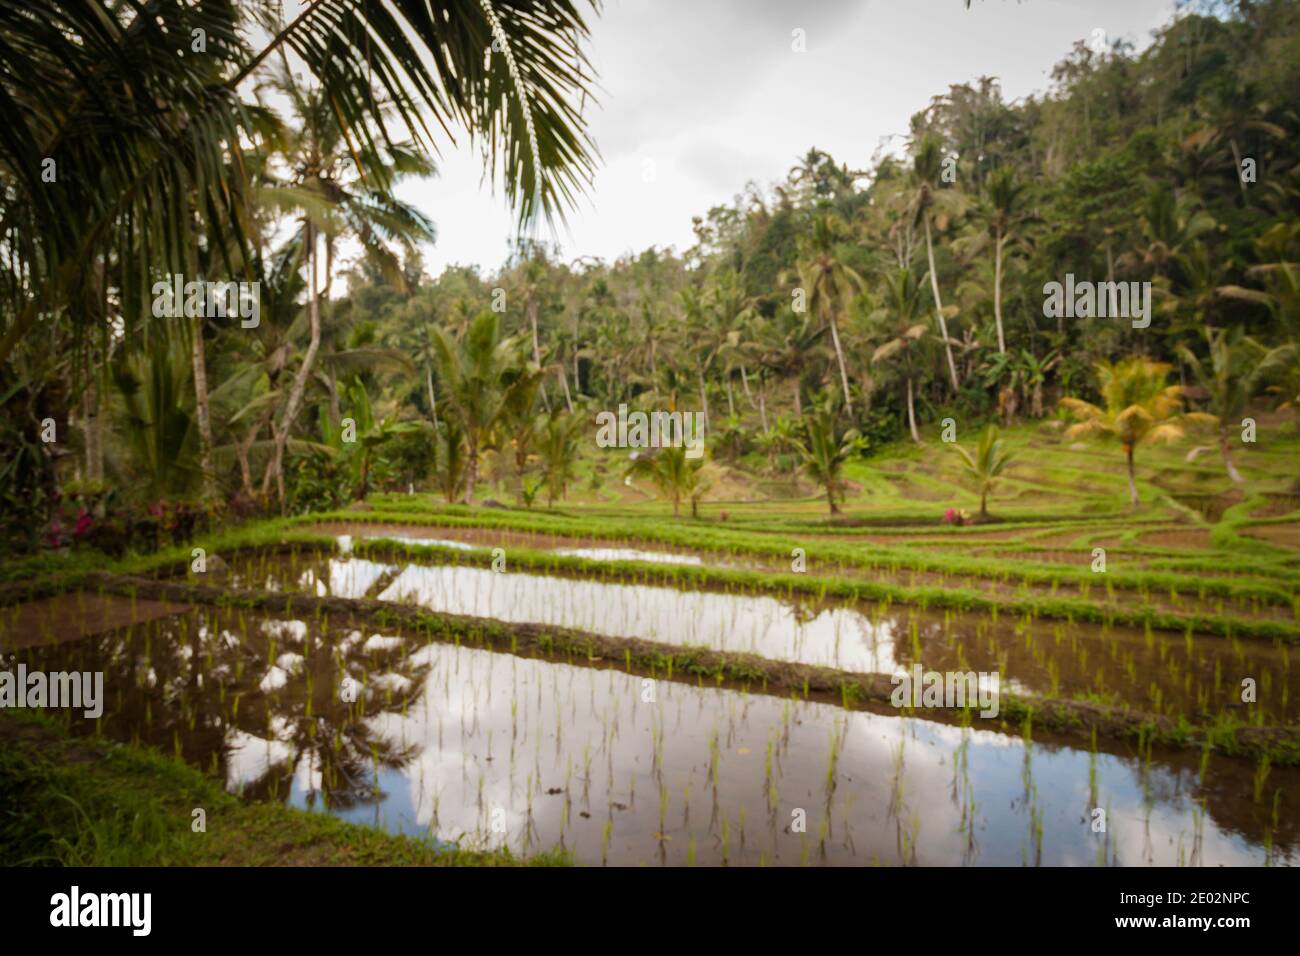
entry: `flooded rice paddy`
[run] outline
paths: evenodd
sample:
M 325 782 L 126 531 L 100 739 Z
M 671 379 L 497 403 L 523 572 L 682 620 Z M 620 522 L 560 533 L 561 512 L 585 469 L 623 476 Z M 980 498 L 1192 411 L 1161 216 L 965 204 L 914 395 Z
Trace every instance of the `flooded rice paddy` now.
M 806 596 L 682 590 L 662 585 L 624 583 L 450 564 L 386 561 L 302 551 L 297 554 L 244 556 L 231 562 L 230 585 L 414 604 L 438 612 L 583 630 L 609 636 L 635 637 L 680 646 L 695 646 L 867 673 L 907 673 L 915 661 L 932 670 L 1000 672 L 1004 687 L 1020 694 L 1097 700 L 1173 716 L 1211 717 L 1224 712 L 1276 725 L 1296 720 L 1300 681 L 1285 644 L 1209 635 L 1154 633 L 1137 629 L 1002 617 L 966 612 L 927 612 L 914 608 L 855 604 Z M 1240 699 L 1241 681 L 1255 680 L 1257 698 L 1248 711 Z
M 988 865 L 1295 864 L 1300 855 L 1285 795 L 1300 792 L 1300 772 L 1276 767 L 1262 776 L 1249 762 L 1193 754 L 1100 749 L 715 687 L 646 679 L 607 669 L 501 653 L 313 619 L 282 619 L 202 607 L 15 651 L 29 668 L 105 671 L 106 707 L 100 722 L 73 720 L 74 730 L 151 743 L 221 776 L 229 788 L 256 799 L 276 799 L 399 832 L 526 852 L 563 846 L 586 864 L 976 864 Z M 390 569 L 355 560 L 330 573 L 330 585 L 351 588 L 380 584 Z M 362 687 L 352 703 L 339 691 L 346 677 Z M 1106 831 L 1092 830 L 1095 808 L 1106 810 Z
M 510 530 L 466 529 L 355 523 L 346 525 L 332 524 L 317 526 L 315 530 L 336 534 L 341 550 L 349 551 L 355 539 L 385 539 L 412 545 L 433 545 L 463 550 L 523 547 L 550 552 L 557 555 L 607 561 L 635 561 L 726 568 L 764 566 L 758 561 L 743 562 L 731 556 L 684 554 L 665 548 L 654 548 L 639 543 L 637 547 L 604 543 L 580 543 L 571 538 Z
M 916 569 L 900 558 L 882 558 L 880 567 L 821 558 L 813 548 L 806 556 L 808 572 L 852 579 L 882 580 L 908 587 L 961 588 L 1003 597 L 1074 597 L 1126 608 L 1148 608 L 1179 615 L 1232 613 L 1289 623 L 1300 617 L 1300 608 L 1292 601 L 1241 596 L 1217 596 L 1191 584 L 1178 589 L 1116 587 L 1089 577 L 1082 582 L 1069 575 L 1092 564 L 1091 550 L 1011 552 L 982 549 L 976 532 L 964 532 L 962 538 L 908 540 L 899 536 L 811 534 L 841 549 L 845 545 L 879 545 L 949 549 L 957 557 L 995 557 L 1019 562 L 1037 561 L 1050 571 L 1052 565 L 1071 565 L 1049 580 Z M 713 569 L 743 569 L 783 575 L 791 571 L 790 559 L 781 555 L 707 551 L 684 553 L 669 546 L 637 539 L 611 540 L 561 536 L 510 529 L 465 528 L 354 522 L 317 524 L 311 530 L 335 535 L 343 549 L 349 549 L 355 539 L 389 539 L 403 544 L 447 546 L 458 550 L 523 548 L 596 561 L 636 561 L 688 565 Z M 1110 556 L 1116 567 L 1128 565 L 1112 547 Z M 985 532 L 988 540 L 1014 532 Z

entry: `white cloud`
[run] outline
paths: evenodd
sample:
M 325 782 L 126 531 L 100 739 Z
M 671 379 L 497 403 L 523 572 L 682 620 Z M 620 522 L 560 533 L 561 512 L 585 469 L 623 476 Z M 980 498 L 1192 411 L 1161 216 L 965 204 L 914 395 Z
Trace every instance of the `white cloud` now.
M 1173 12 L 1173 0 L 1106 0 L 1084 3 L 1061 0 L 976 0 L 968 11 L 960 0 L 901 0 L 894 2 L 775 0 L 613 0 L 591 22 L 590 55 L 599 73 L 598 106 L 587 105 L 591 132 L 603 158 L 591 192 L 558 235 L 565 256 L 594 255 L 608 259 L 652 245 L 686 247 L 692 243 L 691 218 L 739 193 L 750 179 L 765 184 L 783 175 L 813 145 L 860 169 L 885 138 L 905 134 L 910 116 L 951 85 L 986 75 L 998 77 L 1009 100 L 1046 89 L 1052 66 L 1098 27 L 1143 47 Z M 435 274 L 451 263 L 475 263 L 490 271 L 505 259 L 515 221 L 500 192 L 483 183 L 477 152 L 446 147 L 439 178 L 403 186 L 400 193 L 437 221 L 440 241 L 426 253 L 426 265 Z M 805 30 L 807 53 L 791 51 L 791 30 Z M 654 182 L 644 182 L 645 160 L 654 161 Z

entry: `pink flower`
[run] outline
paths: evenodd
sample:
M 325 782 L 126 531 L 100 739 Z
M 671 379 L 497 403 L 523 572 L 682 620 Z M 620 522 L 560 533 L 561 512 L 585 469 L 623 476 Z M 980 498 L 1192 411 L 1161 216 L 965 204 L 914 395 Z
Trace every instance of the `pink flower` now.
M 91 531 L 94 522 L 89 513 L 83 508 L 79 512 L 74 530 L 74 537 L 80 539 L 84 537 Z

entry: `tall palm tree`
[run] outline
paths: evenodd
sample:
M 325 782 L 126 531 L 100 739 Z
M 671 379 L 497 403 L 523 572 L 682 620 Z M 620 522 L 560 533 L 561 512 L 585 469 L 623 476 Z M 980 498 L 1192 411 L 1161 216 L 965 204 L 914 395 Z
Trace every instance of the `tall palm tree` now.
M 846 263 L 838 247 L 846 237 L 845 226 L 840 218 L 825 214 L 818 214 L 813 217 L 811 232 L 799 240 L 797 269 L 800 283 L 807 296 L 809 310 L 817 314 L 822 324 L 829 328 L 839 369 L 845 407 L 852 415 L 852 403 L 846 366 L 836 316 L 863 285 L 861 277 Z
M 997 426 L 990 424 L 984 430 L 973 455 L 960 445 L 949 446 L 960 458 L 967 476 L 971 478 L 981 499 L 979 516 L 983 519 L 988 519 L 987 498 L 1000 476 L 1014 456 L 1010 451 L 1005 449 L 998 435 Z
M 914 215 L 923 225 L 932 292 L 940 334 L 943 339 L 953 393 L 957 393 L 960 387 L 948 333 L 935 262 L 931 222 L 937 218 L 946 221 L 947 207 L 951 207 L 953 192 L 940 189 L 943 159 L 942 146 L 938 138 L 931 134 L 926 134 L 913 142 L 913 167 L 910 178 Z
M 541 305 L 542 288 L 547 276 L 547 268 L 546 263 L 539 250 L 525 244 L 521 249 L 529 255 L 523 264 L 520 280 L 523 288 L 524 308 L 530 331 L 533 360 L 538 369 L 543 367 L 538 327 L 538 316 Z M 550 412 L 550 402 L 544 384 L 539 387 L 544 408 Z
M 1012 231 L 1021 214 L 1020 210 L 1021 200 L 1025 187 L 1016 180 L 1014 170 L 1009 166 L 1002 166 L 993 171 L 987 178 L 984 214 L 994 247 L 994 310 L 999 352 L 1006 353 L 1002 305 L 1003 258 L 1006 245 L 1012 237 Z
M 1227 139 L 1232 159 L 1234 178 L 1238 181 L 1243 205 L 1249 205 L 1249 195 L 1242 173 L 1242 158 L 1241 141 L 1251 133 L 1262 134 L 1278 140 L 1285 140 L 1288 131 L 1276 124 L 1250 114 L 1259 102 L 1258 93 L 1243 83 L 1224 80 L 1213 85 L 1209 91 L 1210 116 L 1207 130 L 1212 140 Z
M 1103 404 L 1097 405 L 1072 397 L 1061 398 L 1060 404 L 1080 420 L 1065 431 L 1066 438 L 1094 436 L 1119 441 L 1125 455 L 1131 504 L 1136 507 L 1139 503 L 1135 477 L 1134 454 L 1139 444 L 1176 440 L 1184 436 L 1186 426 L 1193 416 L 1182 416 L 1182 386 L 1166 384 L 1171 365 L 1136 356 L 1113 363 L 1104 360 L 1095 366 Z
M 463 502 L 471 504 L 477 483 L 479 456 L 489 436 L 501 420 L 509 402 L 517 400 L 515 393 L 520 389 L 535 386 L 537 371 L 519 369 L 518 341 L 513 338 L 501 338 L 497 313 L 483 311 L 475 318 L 463 337 L 455 341 L 442 329 L 435 329 L 435 348 L 440 382 L 445 403 L 458 423 L 465 442 L 466 472 Z
M 1248 336 L 1239 326 L 1231 329 L 1207 328 L 1203 330 L 1208 352 L 1205 362 L 1186 346 L 1179 346 L 1179 354 L 1208 395 L 1212 417 L 1217 424 L 1221 454 L 1227 473 L 1233 482 L 1240 483 L 1244 481 L 1233 460 L 1230 434 L 1246 410 L 1249 401 L 1269 377 L 1284 367 L 1296 355 L 1297 347 L 1293 342 L 1270 349 Z
M 905 409 L 911 435 L 915 443 L 921 444 L 915 416 L 915 389 L 918 372 L 918 358 L 928 331 L 925 325 L 916 321 L 921 308 L 919 280 L 909 268 L 905 267 L 885 273 L 882 281 L 885 291 L 883 306 L 870 316 L 869 323 L 887 339 L 876 348 L 871 358 L 871 365 L 893 361 L 899 365 L 905 384 Z
M 286 60 L 266 85 L 287 99 L 292 108 L 294 130 L 283 152 L 290 169 L 288 184 L 263 186 L 258 197 L 266 204 L 300 212 L 304 247 L 307 251 L 309 343 L 291 386 L 279 423 L 272 420 L 274 447 L 263 482 L 264 495 L 274 480 L 282 506 L 284 501 L 283 470 L 284 452 L 321 344 L 322 305 L 327 306 L 339 239 L 346 235 L 359 241 L 367 258 L 387 277 L 399 283 L 404 281 L 400 258 L 389 243 L 395 244 L 410 258 L 418 242 L 434 240 L 434 226 L 422 213 L 392 196 L 391 188 L 406 175 L 430 176 L 435 170 L 429 159 L 406 147 L 392 144 L 373 153 L 370 168 L 362 168 L 325 87 L 307 89 L 290 71 Z

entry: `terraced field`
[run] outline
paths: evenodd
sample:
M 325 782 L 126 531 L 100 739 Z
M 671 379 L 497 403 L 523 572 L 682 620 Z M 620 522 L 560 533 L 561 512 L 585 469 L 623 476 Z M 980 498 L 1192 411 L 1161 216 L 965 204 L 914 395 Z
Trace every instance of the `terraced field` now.
M 527 854 L 562 849 L 580 863 L 663 864 L 1256 864 L 1300 862 L 1300 675 L 1290 662 L 1300 630 L 1300 496 L 1296 488 L 1300 441 L 1275 422 L 1239 462 L 1248 481 L 1233 487 L 1212 451 L 1186 461 L 1191 447 L 1142 449 L 1139 509 L 1129 509 L 1123 463 L 1114 449 L 1063 443 L 1051 428 L 1012 431 L 1017 461 L 990 501 L 991 523 L 944 525 L 947 508 L 978 510 L 939 440 L 854 463 L 845 513 L 830 521 L 816 498 L 705 501 L 699 518 L 669 519 L 661 502 L 587 498 L 553 511 L 441 505 L 428 494 L 378 495 L 351 509 L 244 527 L 203 541 L 207 565 L 197 574 L 189 549 L 109 565 L 77 560 L 13 569 L 3 597 L 0 645 L 31 669 L 103 670 L 110 695 L 94 733 L 171 752 L 251 799 L 280 801 L 443 844 Z M 902 674 L 991 675 L 997 694 L 949 707 L 895 694 Z

